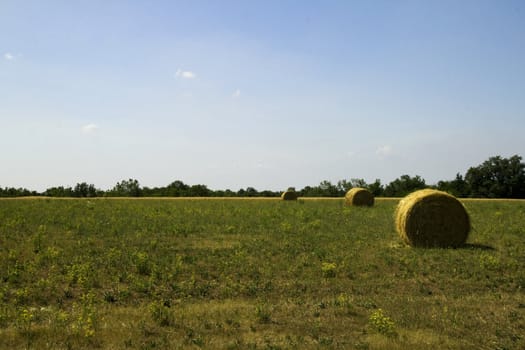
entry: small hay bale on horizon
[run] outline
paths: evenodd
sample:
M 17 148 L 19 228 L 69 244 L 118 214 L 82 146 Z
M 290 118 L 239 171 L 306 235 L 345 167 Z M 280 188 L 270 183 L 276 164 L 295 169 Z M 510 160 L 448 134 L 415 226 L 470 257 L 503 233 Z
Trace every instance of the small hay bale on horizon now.
M 419 247 L 459 247 L 465 244 L 470 230 L 470 218 L 463 204 L 455 197 L 445 192 L 429 189 L 424 189 L 412 193 L 403 198 L 397 206 L 395 214 L 396 228 L 399 235 L 405 242 L 412 246 Z
M 356 187 L 349 190 L 345 195 L 345 205 L 354 206 L 374 206 L 374 196 L 369 190 L 362 188 Z
M 296 192 L 294 191 L 288 191 L 290 190 L 283 192 L 281 195 L 281 199 L 284 200 L 297 200 L 298 196 Z

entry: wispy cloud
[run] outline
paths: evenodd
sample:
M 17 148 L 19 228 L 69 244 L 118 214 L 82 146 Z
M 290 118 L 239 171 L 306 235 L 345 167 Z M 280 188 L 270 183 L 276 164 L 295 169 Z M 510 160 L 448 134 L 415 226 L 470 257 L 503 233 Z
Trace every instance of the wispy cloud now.
M 241 93 L 240 89 L 236 89 L 232 94 L 232 97 L 235 98 L 239 98 L 241 94 Z
M 379 146 L 376 151 L 376 155 L 383 158 L 383 157 L 387 157 L 392 155 L 392 147 L 389 145 L 382 145 L 384 146 Z
M 13 53 L 8 52 L 3 55 L 3 56 L 5 60 L 11 61 L 15 60 L 15 55 L 11 54 Z
M 196 74 L 194 72 L 190 71 L 184 71 L 180 69 L 178 69 L 175 74 L 176 77 L 179 78 L 188 79 L 192 79 L 196 78 Z
M 92 134 L 96 132 L 100 129 L 98 125 L 92 123 L 90 124 L 84 125 L 82 128 L 82 132 L 85 134 Z

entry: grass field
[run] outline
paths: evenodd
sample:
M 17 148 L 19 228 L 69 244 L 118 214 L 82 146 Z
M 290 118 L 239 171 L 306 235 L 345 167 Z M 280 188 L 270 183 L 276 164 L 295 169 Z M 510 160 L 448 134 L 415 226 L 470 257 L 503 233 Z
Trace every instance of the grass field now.
M 525 201 L 465 201 L 473 227 L 467 246 L 460 249 L 414 249 L 403 244 L 395 233 L 393 215 L 397 200 L 377 200 L 373 208 L 343 207 L 343 199 L 303 199 L 293 202 L 253 199 L 138 199 L 34 199 L 0 199 L 0 348 L 5 349 L 199 349 L 525 349 Z

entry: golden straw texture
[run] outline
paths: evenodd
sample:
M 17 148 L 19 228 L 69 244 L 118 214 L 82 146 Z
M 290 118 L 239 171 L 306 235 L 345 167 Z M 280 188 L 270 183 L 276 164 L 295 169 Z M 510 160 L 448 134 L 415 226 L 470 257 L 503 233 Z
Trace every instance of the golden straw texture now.
M 297 200 L 298 196 L 295 191 L 286 191 L 282 193 L 281 198 L 283 200 Z
M 464 245 L 468 237 L 470 229 L 470 220 L 467 212 L 463 204 L 453 196 L 445 192 L 428 189 L 424 189 L 411 193 L 400 201 L 397 207 L 395 215 L 397 231 L 401 238 L 407 243 L 413 246 L 420 247 L 456 247 Z
M 345 204 L 353 206 L 374 206 L 374 197 L 372 193 L 366 189 L 357 187 L 351 189 L 346 193 L 345 198 Z

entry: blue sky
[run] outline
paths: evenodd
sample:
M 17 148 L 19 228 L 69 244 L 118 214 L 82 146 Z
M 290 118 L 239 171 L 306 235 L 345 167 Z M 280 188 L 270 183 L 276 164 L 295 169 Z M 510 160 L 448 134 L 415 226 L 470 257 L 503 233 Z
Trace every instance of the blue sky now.
M 162 186 L 179 179 L 189 184 L 203 183 L 214 189 L 256 188 L 278 190 L 358 177 L 370 182 L 378 178 L 385 184 L 404 174 L 423 176 L 429 183 L 452 178 L 492 156 L 525 155 L 525 4 L 521 1 L 253 1 L 47 1 L 5 0 L 0 1 L 0 187 L 23 187 L 38 190 L 60 185 L 72 186 L 84 181 L 106 190 L 122 179 L 135 178 L 144 186 Z

